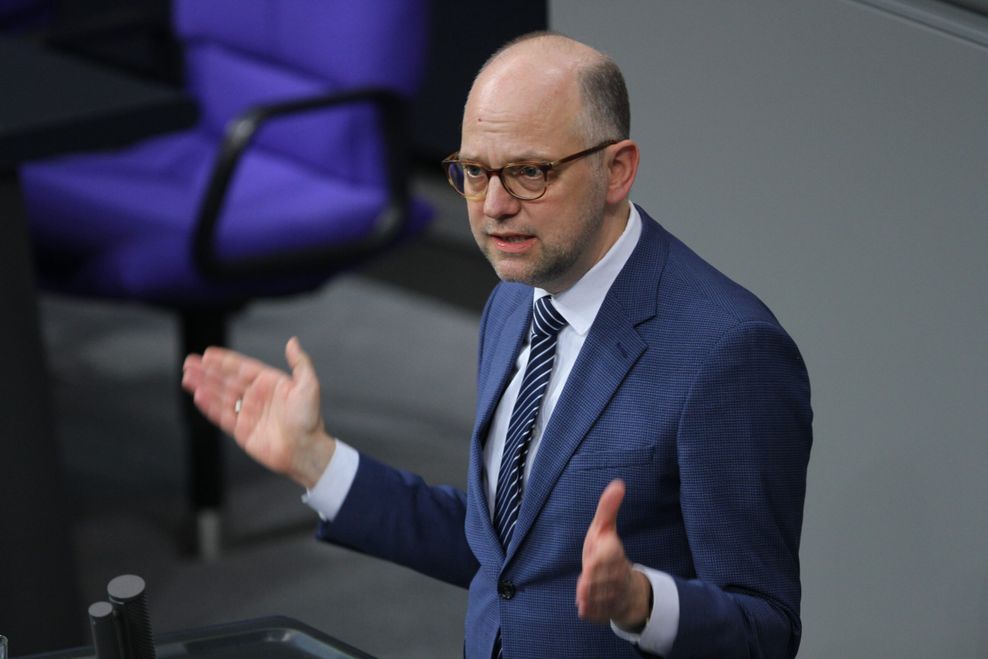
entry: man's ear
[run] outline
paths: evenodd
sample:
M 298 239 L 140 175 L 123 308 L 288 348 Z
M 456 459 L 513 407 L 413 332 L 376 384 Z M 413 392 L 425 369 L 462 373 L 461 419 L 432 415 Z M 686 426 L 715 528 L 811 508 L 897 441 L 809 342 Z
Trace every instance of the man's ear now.
M 625 139 L 608 148 L 609 158 L 607 162 L 608 174 L 607 203 L 612 204 L 619 203 L 627 199 L 636 176 L 640 157 L 638 146 L 633 140 Z

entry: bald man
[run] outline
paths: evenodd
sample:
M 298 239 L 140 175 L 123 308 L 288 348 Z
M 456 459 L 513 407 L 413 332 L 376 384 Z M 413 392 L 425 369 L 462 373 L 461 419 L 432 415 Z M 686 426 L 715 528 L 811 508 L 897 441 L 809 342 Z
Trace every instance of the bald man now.
M 639 164 L 639 149 L 630 138 L 629 104 L 622 75 L 608 56 L 559 34 L 526 35 L 498 51 L 479 72 L 465 105 L 460 151 L 443 162 L 451 185 L 465 198 L 473 236 L 502 281 L 491 294 L 481 320 L 477 404 L 466 490 L 429 485 L 415 475 L 389 467 L 336 439 L 325 429 L 314 368 L 294 338 L 286 347 L 290 375 L 228 350 L 213 349 L 187 358 L 184 382 L 200 409 L 258 461 L 307 488 L 307 502 L 321 514 L 318 537 L 469 588 L 464 654 L 472 658 L 665 656 L 670 657 L 794 657 L 800 640 L 798 552 L 812 420 L 806 371 L 796 346 L 762 302 L 710 266 L 628 200 Z

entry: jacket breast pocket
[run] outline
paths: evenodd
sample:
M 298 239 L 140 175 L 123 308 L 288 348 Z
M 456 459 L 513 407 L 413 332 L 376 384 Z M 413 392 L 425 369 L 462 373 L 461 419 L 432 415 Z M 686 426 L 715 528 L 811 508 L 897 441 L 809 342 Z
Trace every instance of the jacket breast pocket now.
M 595 470 L 611 470 L 617 468 L 643 466 L 651 463 L 655 453 L 654 446 L 623 449 L 605 449 L 583 450 L 577 451 L 572 457 L 569 464 L 569 469 L 582 471 Z

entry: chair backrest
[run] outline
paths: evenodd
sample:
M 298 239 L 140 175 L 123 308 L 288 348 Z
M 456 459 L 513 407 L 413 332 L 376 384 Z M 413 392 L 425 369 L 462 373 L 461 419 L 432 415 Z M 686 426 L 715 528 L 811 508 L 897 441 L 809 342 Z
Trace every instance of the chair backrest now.
M 230 119 L 252 106 L 369 86 L 382 87 L 407 96 L 416 89 L 424 69 L 428 0 L 176 0 L 173 5 L 175 28 L 185 47 L 187 87 L 199 100 L 203 129 L 219 137 Z M 313 113 L 277 121 L 259 133 L 256 145 L 357 183 L 380 179 L 380 155 L 374 135 L 378 132 L 372 110 L 364 105 Z

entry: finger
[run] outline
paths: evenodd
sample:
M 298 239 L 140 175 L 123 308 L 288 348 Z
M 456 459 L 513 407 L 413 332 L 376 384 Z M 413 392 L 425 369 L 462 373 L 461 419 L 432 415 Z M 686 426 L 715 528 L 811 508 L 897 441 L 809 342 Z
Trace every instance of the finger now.
M 250 382 L 242 381 L 236 377 L 230 377 L 203 369 L 192 367 L 186 371 L 183 377 L 183 386 L 193 394 L 198 403 L 211 408 L 214 404 L 218 406 L 228 402 L 232 405 L 232 401 L 242 397 Z
M 196 376 L 196 360 L 188 360 L 189 370 L 193 374 L 190 379 L 197 382 L 198 389 L 209 389 L 208 400 L 216 404 L 221 413 L 232 407 L 236 400 L 244 398 L 253 384 L 266 373 L 280 375 L 285 373 L 262 362 L 225 348 L 210 347 L 204 353 L 199 363 L 200 374 Z
M 193 401 L 196 407 L 208 420 L 214 424 L 221 426 L 221 420 L 220 407 L 216 400 L 216 395 L 208 390 L 200 387 L 195 390 L 193 394 Z
M 209 420 L 221 426 L 224 430 L 228 432 L 228 420 L 224 419 L 224 414 L 228 411 L 233 412 L 237 395 L 232 388 L 214 382 L 208 375 L 204 375 L 192 391 L 194 404 Z M 188 378 L 195 378 L 191 374 Z
M 183 364 L 182 377 L 182 387 L 190 393 L 194 393 L 202 381 L 203 378 L 201 365 L 198 356 L 188 356 Z
M 249 381 L 256 377 L 259 373 L 270 367 L 260 361 L 231 350 L 214 346 L 206 349 L 202 356 L 201 361 L 203 370 L 213 376 L 228 378 L 232 381 Z
M 183 363 L 183 371 L 187 370 L 194 367 L 201 365 L 201 361 L 202 357 L 198 354 L 192 353 L 187 355 Z
M 618 511 L 625 495 L 625 483 L 618 478 L 610 482 L 601 495 L 595 515 L 588 530 L 588 534 L 593 531 L 598 532 L 616 529 Z
M 221 381 L 214 376 L 210 376 L 199 359 L 191 356 L 184 363 L 181 383 L 183 388 L 192 395 L 197 407 L 208 416 L 207 409 L 209 401 L 216 397 L 222 389 Z
M 576 603 L 579 618 L 585 619 L 589 605 L 589 581 L 585 573 L 581 573 L 577 583 L 576 592 Z
M 613 608 L 613 604 L 608 597 L 609 585 L 605 583 L 595 584 L 591 580 L 581 576 L 577 586 L 577 599 L 576 603 L 578 615 L 581 619 L 593 622 L 606 622 L 610 617 L 610 612 Z
M 613 609 L 614 594 L 625 581 L 624 569 L 627 562 L 624 553 L 622 544 L 616 533 L 595 534 L 591 530 L 583 554 L 582 570 L 577 585 L 577 606 L 581 619 L 599 621 L 606 619 Z
M 319 383 L 314 366 L 309 356 L 302 348 L 298 337 L 293 337 L 286 343 L 286 359 L 292 371 L 292 377 L 296 384 L 303 389 L 310 390 Z
M 231 433 L 236 424 L 236 401 L 244 398 L 253 380 L 242 379 L 238 376 L 192 366 L 183 374 L 183 387 L 193 394 L 193 400 L 202 413 L 212 422 L 218 425 L 227 433 Z
M 205 417 L 227 434 L 234 435 L 238 423 L 237 400 L 244 400 L 252 385 L 265 373 L 282 373 L 258 361 L 226 348 L 210 347 L 200 356 L 194 354 L 187 356 L 183 368 L 182 386 L 193 395 L 193 402 Z
M 576 591 L 576 602 L 578 610 L 578 614 L 581 619 L 587 619 L 593 615 L 596 606 L 594 600 L 594 580 L 591 574 L 584 570 L 578 579 Z

